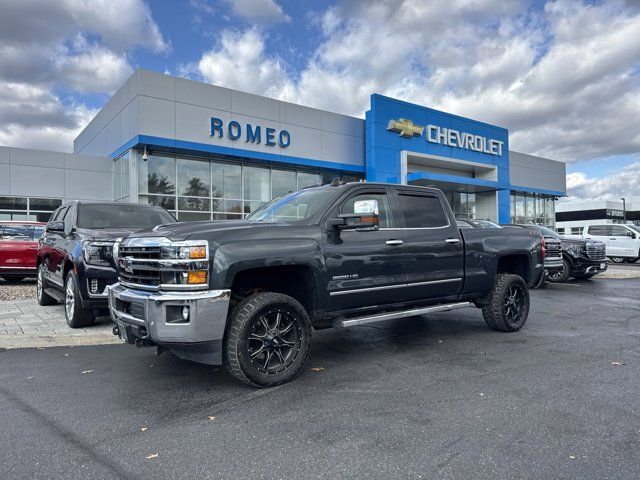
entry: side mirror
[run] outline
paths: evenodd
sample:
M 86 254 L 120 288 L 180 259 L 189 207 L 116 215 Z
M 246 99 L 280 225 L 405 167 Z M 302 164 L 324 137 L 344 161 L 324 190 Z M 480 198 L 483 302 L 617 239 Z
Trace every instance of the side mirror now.
M 632 232 L 628 232 L 628 234 L 632 239 L 636 239 L 636 234 Z
M 46 224 L 46 232 L 49 233 L 65 233 L 65 226 L 64 222 L 57 221 L 53 221 Z
M 375 230 L 379 229 L 379 215 L 372 213 L 366 213 L 360 214 L 358 213 L 340 214 L 337 218 L 329 220 L 329 224 L 338 230 L 356 230 L 360 231 Z

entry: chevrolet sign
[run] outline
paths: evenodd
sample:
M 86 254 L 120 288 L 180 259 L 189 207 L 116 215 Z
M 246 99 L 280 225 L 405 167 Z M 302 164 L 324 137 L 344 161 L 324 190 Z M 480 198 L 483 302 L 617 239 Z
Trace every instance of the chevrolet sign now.
M 389 131 L 398 132 L 401 137 L 408 138 L 415 136 L 422 136 L 426 128 L 425 140 L 429 142 L 453 147 L 466 149 L 491 155 L 502 156 L 502 149 L 504 142 L 486 137 L 439 126 L 430 124 L 425 127 L 414 124 L 412 120 L 401 118 L 397 120 L 390 120 L 387 129 Z

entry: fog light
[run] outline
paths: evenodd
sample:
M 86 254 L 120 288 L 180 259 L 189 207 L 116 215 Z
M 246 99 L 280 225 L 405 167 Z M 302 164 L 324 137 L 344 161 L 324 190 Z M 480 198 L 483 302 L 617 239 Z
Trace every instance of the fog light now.
M 203 270 L 199 271 L 192 271 L 188 272 L 188 276 L 187 283 L 190 284 L 205 284 L 207 280 L 207 272 Z
M 98 292 L 98 279 L 91 279 L 90 282 L 90 290 L 92 294 L 97 294 Z
M 182 310 L 182 317 L 185 322 L 187 322 L 189 318 L 189 308 L 188 306 L 184 306 Z

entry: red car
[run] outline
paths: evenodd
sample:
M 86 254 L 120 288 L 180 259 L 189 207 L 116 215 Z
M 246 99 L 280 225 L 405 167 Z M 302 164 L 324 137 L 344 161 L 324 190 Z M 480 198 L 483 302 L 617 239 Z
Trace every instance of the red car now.
M 34 277 L 37 275 L 36 264 L 36 260 L 38 248 L 38 242 L 44 233 L 45 223 L 29 221 L 0 221 L 0 276 L 7 282 L 18 282 L 27 277 Z

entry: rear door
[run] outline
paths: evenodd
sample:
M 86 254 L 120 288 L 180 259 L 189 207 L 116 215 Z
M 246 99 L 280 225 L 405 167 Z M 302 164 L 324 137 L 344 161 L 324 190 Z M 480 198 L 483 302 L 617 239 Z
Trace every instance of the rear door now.
M 342 200 L 328 218 L 335 218 L 338 214 L 378 212 L 380 223 L 380 229 L 367 231 L 345 230 L 337 234 L 331 233 L 325 247 L 325 259 L 328 276 L 327 283 L 328 297 L 327 302 L 331 311 L 347 310 L 368 306 L 382 305 L 401 301 L 403 287 L 406 282 L 404 267 L 405 260 L 402 234 L 397 217 L 385 188 L 358 189 Z
M 462 237 L 456 223 L 451 221 L 445 210 L 444 199 L 434 192 L 421 192 L 414 190 L 397 188 L 395 192 L 395 199 L 403 220 L 403 232 L 406 258 L 407 284 L 405 300 L 436 299 L 458 295 L 462 289 L 464 274 L 464 257 Z

